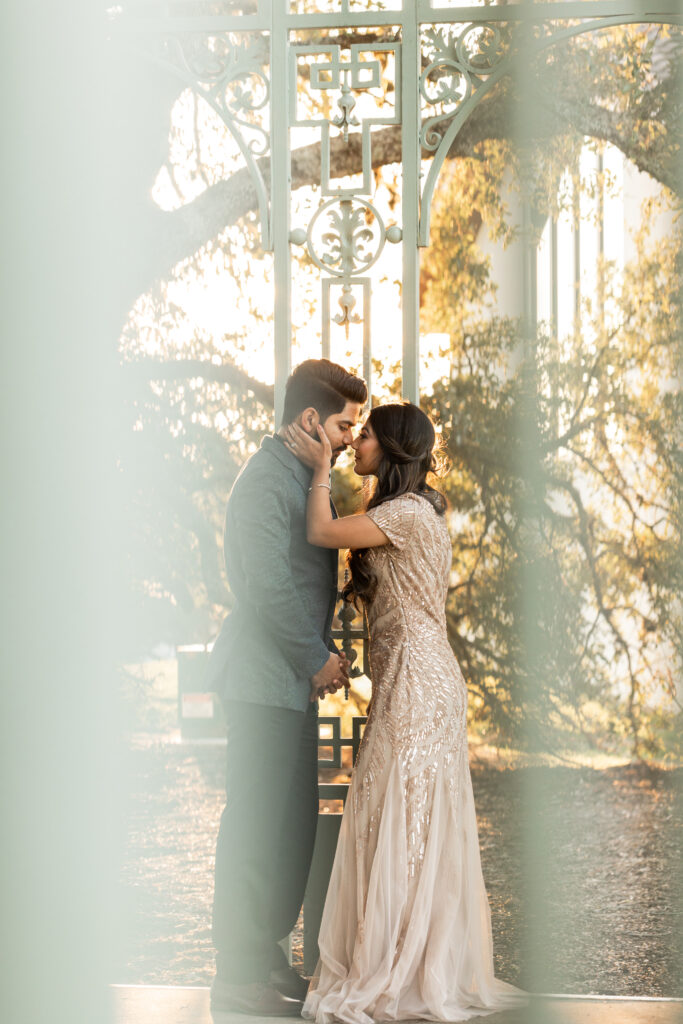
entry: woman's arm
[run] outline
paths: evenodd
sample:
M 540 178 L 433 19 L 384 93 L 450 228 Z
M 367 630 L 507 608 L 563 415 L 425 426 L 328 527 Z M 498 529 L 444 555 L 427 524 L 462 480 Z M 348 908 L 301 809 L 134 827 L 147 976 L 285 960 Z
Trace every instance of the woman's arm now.
M 331 446 L 322 426 L 318 425 L 319 443 L 314 440 L 295 423 L 286 430 L 285 442 L 297 457 L 313 468 L 313 476 L 307 504 L 307 539 L 313 545 L 329 548 L 364 548 L 386 545 L 389 539 L 367 515 L 353 515 L 333 520 L 330 504 L 330 490 L 329 481 L 331 466 Z

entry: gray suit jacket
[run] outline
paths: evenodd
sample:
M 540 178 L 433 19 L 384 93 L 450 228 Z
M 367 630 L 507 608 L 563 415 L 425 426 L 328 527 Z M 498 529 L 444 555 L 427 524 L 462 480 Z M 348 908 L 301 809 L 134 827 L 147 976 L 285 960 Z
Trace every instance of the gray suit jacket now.
M 244 464 L 233 486 L 227 505 L 224 544 L 226 570 L 235 605 L 222 627 L 209 660 L 209 686 L 227 700 L 237 700 L 303 711 L 309 707 L 310 679 L 325 664 L 331 650 L 330 631 L 336 601 L 338 551 L 312 546 L 306 539 L 306 502 L 312 474 L 277 437 L 265 436 L 259 450 Z

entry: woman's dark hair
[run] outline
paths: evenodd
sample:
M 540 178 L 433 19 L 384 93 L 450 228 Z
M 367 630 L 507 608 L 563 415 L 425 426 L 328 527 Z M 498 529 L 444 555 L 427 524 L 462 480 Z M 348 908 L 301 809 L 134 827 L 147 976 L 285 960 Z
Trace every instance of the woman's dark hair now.
M 376 437 L 382 452 L 381 460 L 376 471 L 377 483 L 366 507 L 366 511 L 400 495 L 412 493 L 424 496 L 439 514 L 444 514 L 447 504 L 444 496 L 427 483 L 427 475 L 439 471 L 435 452 L 436 438 L 434 427 L 428 416 L 418 407 L 409 403 L 393 403 L 375 407 L 366 420 Z M 368 548 L 349 552 L 347 560 L 351 578 L 343 590 L 343 599 L 370 601 L 374 595 L 377 583 L 376 575 L 368 564 Z
M 364 406 L 368 396 L 365 380 L 350 373 L 341 366 L 326 359 L 312 359 L 305 361 L 295 368 L 286 383 L 285 396 L 282 425 L 290 425 L 304 409 L 311 407 L 316 408 L 322 423 L 330 416 L 342 411 L 347 401 L 357 402 Z

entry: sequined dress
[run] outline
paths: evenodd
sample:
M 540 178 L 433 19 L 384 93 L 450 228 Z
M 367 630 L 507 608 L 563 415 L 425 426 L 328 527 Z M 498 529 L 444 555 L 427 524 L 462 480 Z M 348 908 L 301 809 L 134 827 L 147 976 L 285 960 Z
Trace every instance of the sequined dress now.
M 445 608 L 451 561 L 451 546 L 446 523 L 425 498 L 408 493 L 368 511 L 390 542 L 371 551 L 379 586 L 368 612 L 373 701 L 348 795 L 319 935 L 320 959 L 302 1014 L 320 1024 L 339 1020 L 352 1024 L 411 1019 L 458 1021 L 521 1004 L 523 992 L 494 977 L 490 913 L 481 870 L 476 819 L 467 754 L 466 685 L 447 638 Z

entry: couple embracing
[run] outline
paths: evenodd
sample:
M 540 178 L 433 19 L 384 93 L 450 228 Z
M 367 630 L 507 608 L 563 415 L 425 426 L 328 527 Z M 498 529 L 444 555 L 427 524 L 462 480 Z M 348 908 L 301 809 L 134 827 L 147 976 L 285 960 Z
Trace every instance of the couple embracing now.
M 364 381 L 327 360 L 310 360 L 298 366 L 287 382 L 283 424 L 245 464 L 232 489 L 226 515 L 225 561 L 235 607 L 226 620 L 211 657 L 212 684 L 224 697 L 227 726 L 227 799 L 217 841 L 213 925 L 217 969 L 211 992 L 212 1010 L 268 1016 L 305 1016 L 321 1024 L 424 1019 L 455 1022 L 520 1004 L 520 991 L 494 977 L 490 915 L 480 864 L 477 827 L 467 755 L 467 687 L 447 639 L 445 609 L 451 562 L 445 498 L 427 482 L 434 465 L 435 429 L 426 415 L 410 403 L 376 406 L 360 425 L 367 392 Z M 368 619 L 373 700 L 347 799 L 319 935 L 320 960 L 310 986 L 288 963 L 278 943 L 290 933 L 299 915 L 312 855 L 318 811 L 317 764 L 317 701 L 348 680 L 348 665 L 329 637 L 337 593 L 337 553 L 348 548 L 350 579 L 343 597 L 364 604 Z M 355 473 L 377 479 L 363 513 L 338 518 L 330 495 L 331 467 L 349 444 L 355 451 Z

